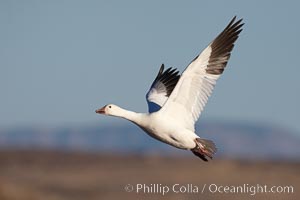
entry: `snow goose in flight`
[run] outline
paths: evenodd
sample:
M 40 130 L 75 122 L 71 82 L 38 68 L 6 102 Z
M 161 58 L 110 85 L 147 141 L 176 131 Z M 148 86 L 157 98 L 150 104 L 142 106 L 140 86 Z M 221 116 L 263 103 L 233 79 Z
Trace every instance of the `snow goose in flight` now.
M 148 104 L 149 113 L 138 113 L 126 110 L 112 104 L 109 104 L 97 110 L 96 113 L 124 118 L 136 124 L 148 134 L 154 138 L 177 148 L 191 150 L 197 156 L 206 161 L 211 158 L 216 151 L 216 147 L 212 141 L 200 138 L 195 132 L 195 123 L 198 119 L 215 85 L 217 80 L 223 72 L 230 57 L 234 44 L 242 30 L 242 19 L 236 21 L 236 17 L 234 17 L 223 31 L 190 63 L 180 77 L 176 69 L 169 68 L 164 71 L 164 65 L 161 66 L 159 72 L 146 96 Z

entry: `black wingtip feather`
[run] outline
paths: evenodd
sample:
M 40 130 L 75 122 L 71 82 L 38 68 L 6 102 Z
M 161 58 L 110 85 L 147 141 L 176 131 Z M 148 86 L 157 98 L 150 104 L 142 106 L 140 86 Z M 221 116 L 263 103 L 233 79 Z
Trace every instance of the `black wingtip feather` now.
M 216 38 L 211 44 L 212 51 L 209 59 L 209 63 L 207 67 L 206 72 L 209 74 L 217 75 L 222 74 L 230 57 L 231 52 L 234 47 L 234 43 L 238 38 L 244 24 L 245 23 L 241 23 L 242 19 L 235 21 L 236 20 L 236 16 L 233 17 L 233 18 L 226 27 Z
M 179 72 L 176 68 L 169 68 L 164 71 L 164 64 L 162 64 L 158 73 L 151 87 L 153 87 L 157 82 L 161 82 L 166 88 L 167 97 L 168 95 L 169 97 L 175 87 L 180 77 Z

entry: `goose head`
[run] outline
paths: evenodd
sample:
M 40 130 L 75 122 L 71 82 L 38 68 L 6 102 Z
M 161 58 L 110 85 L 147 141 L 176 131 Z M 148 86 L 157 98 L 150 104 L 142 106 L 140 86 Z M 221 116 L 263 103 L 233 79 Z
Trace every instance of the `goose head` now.
M 119 107 L 113 104 L 108 104 L 103 107 L 96 110 L 95 112 L 99 114 L 114 116 L 118 116 L 122 109 Z

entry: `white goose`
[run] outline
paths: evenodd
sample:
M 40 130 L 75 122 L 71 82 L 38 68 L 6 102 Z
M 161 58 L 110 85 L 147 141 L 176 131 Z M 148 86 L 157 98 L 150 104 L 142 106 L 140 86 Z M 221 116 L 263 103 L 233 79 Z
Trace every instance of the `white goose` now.
M 198 119 L 218 79 L 224 70 L 229 59 L 232 50 L 240 32 L 242 31 L 242 19 L 235 21 L 237 17 L 234 17 L 225 29 L 190 63 L 180 77 L 176 69 L 169 68 L 164 72 L 164 65 L 162 65 L 156 78 L 146 96 L 148 104 L 149 113 L 138 113 L 126 110 L 112 104 L 109 104 L 97 110 L 96 113 L 124 118 L 134 123 L 144 130 L 148 134 L 154 138 L 177 148 L 191 150 L 197 156 L 207 162 L 207 157 L 211 158 L 216 151 L 216 147 L 212 141 L 200 138 L 195 132 L 195 123 Z

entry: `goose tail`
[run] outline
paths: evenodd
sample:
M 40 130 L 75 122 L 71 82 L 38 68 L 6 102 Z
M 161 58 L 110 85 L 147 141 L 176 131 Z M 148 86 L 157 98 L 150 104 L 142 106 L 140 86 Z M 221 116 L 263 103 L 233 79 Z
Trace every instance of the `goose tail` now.
M 192 153 L 200 158 L 204 161 L 208 161 L 207 157 L 211 159 L 213 158 L 213 156 L 217 151 L 217 149 L 213 141 L 205 139 L 200 138 L 196 138 L 195 140 L 196 146 L 195 148 L 191 149 Z

